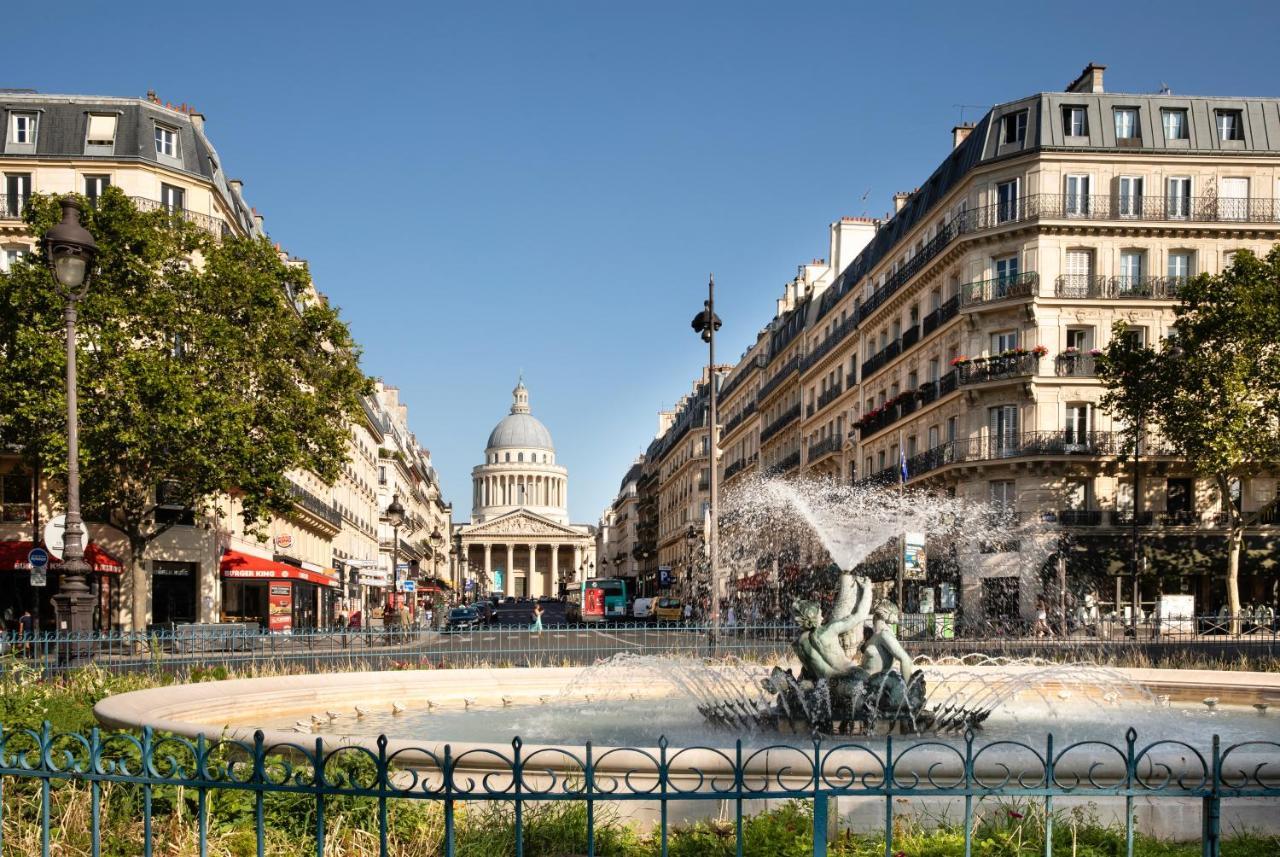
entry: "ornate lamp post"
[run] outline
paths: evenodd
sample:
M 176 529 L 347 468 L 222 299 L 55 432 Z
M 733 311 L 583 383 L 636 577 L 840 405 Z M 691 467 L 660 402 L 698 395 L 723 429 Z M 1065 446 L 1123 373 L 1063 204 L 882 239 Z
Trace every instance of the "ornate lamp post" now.
M 718 543 L 718 434 L 717 391 L 715 372 L 715 333 L 723 324 L 714 311 L 714 276 L 708 282 L 708 297 L 704 304 L 704 309 L 694 317 L 690 325 L 708 345 L 708 369 L 709 403 L 708 423 L 709 451 L 709 508 L 707 541 L 708 545 L 709 577 L 712 591 L 711 602 L 710 644 L 713 652 L 720 634 L 720 599 Z
M 391 604 L 396 605 L 398 586 L 398 563 L 399 541 L 398 535 L 399 529 L 404 524 L 405 514 L 405 509 L 398 498 L 398 492 L 396 492 L 385 513 L 389 522 L 393 528 L 392 565 L 392 585 Z
M 47 232 L 43 242 L 46 261 L 65 301 L 67 432 L 68 450 L 66 523 L 62 564 L 57 595 L 52 598 L 58 618 L 58 630 L 68 632 L 74 637 L 86 636 L 91 632 L 93 601 L 87 579 L 90 568 L 84 560 L 84 530 L 80 506 L 76 330 L 78 303 L 87 293 L 97 249 L 95 238 L 80 224 L 81 206 L 75 198 L 68 196 L 61 199 L 62 221 Z M 84 654 L 83 644 L 75 644 L 68 654 L 72 661 L 79 661 Z M 140 617 L 134 617 L 135 626 Z

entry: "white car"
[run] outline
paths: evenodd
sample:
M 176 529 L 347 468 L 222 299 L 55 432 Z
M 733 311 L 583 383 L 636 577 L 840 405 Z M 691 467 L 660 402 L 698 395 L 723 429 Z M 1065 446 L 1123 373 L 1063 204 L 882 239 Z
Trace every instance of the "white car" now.
M 653 617 L 654 613 L 654 598 L 636 598 L 633 603 L 632 612 L 633 619 L 648 619 Z

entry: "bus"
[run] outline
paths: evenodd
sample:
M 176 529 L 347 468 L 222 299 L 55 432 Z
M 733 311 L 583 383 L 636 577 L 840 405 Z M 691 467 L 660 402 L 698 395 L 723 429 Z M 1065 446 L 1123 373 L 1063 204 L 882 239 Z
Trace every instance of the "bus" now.
M 625 620 L 627 616 L 627 582 L 623 579 L 611 578 L 601 579 L 597 578 L 585 580 L 566 592 L 567 621 L 571 623 L 584 622 L 601 622 L 611 620 Z

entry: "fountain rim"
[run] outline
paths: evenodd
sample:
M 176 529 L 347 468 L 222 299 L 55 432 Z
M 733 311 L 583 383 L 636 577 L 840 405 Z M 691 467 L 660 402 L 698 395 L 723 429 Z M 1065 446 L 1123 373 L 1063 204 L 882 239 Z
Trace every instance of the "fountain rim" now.
M 326 751 L 357 747 L 378 754 L 378 735 L 303 734 L 286 730 L 227 725 L 221 728 L 186 718 L 235 703 L 240 711 L 275 697 L 280 709 L 298 710 L 309 701 L 321 712 L 325 707 L 369 701 L 369 689 L 376 685 L 386 705 L 435 686 L 437 699 L 443 682 L 459 685 L 455 692 L 484 683 L 488 695 L 514 692 L 522 697 L 562 686 L 584 667 L 548 667 L 523 669 L 483 668 L 389 672 L 323 673 L 191 683 L 128 692 L 105 698 L 94 706 L 95 717 L 107 728 L 150 729 L 194 740 L 201 734 L 250 743 L 259 730 L 267 747 L 292 747 L 313 753 L 317 736 L 323 739 Z M 1155 692 L 1167 692 L 1183 698 L 1189 694 L 1260 695 L 1280 708 L 1280 674 L 1132 668 L 1110 668 Z M 448 746 L 454 759 L 467 758 L 464 770 L 482 772 L 511 770 L 503 761 L 514 751 L 511 743 L 406 739 L 386 735 L 386 754 L 407 765 L 432 765 Z M 732 740 L 723 745 L 667 746 L 666 757 L 681 763 L 669 771 L 672 778 L 734 774 L 736 746 Z M 663 752 L 659 747 L 624 747 L 592 744 L 594 768 L 600 777 L 643 774 Z M 744 775 L 778 777 L 777 762 L 793 763 L 810 748 L 767 744 L 743 747 Z M 536 772 L 562 774 L 581 770 L 570 761 L 583 758 L 586 743 L 541 744 L 521 743 L 521 757 L 542 756 Z M 1103 764 L 1083 757 L 1055 767 L 1058 778 L 1081 776 L 1114 781 L 1124 778 L 1124 764 Z M 883 759 L 884 739 L 858 740 L 854 737 L 832 737 L 821 742 L 824 752 L 842 747 L 859 747 Z M 963 753 L 949 754 L 943 762 L 930 768 L 932 779 L 943 780 L 963 774 Z M 943 742 L 934 736 L 895 736 L 895 766 L 908 747 L 929 743 L 939 747 Z M 974 768 L 977 776 L 998 776 L 1002 770 L 995 759 Z M 838 777 L 842 760 L 826 756 L 824 776 Z M 1042 753 L 1048 733 L 1030 736 L 1025 746 Z M 1158 736 L 1138 736 L 1138 749 L 1163 740 Z M 1100 742 L 1123 749 L 1124 732 Z M 1197 774 L 1189 764 L 1184 773 Z M 1055 747 L 1056 754 L 1070 744 Z

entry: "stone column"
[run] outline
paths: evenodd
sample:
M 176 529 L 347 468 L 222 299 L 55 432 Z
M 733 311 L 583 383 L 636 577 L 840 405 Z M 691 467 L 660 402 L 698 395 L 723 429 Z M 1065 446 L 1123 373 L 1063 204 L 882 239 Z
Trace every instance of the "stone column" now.
M 573 563 L 572 568 L 576 580 L 580 581 L 585 579 L 585 573 L 580 569 L 581 559 L 581 546 L 575 543 L 573 550 Z
M 541 593 L 535 591 L 534 581 L 536 576 L 537 567 L 536 558 L 536 553 L 537 545 L 533 543 L 529 543 L 528 547 L 529 563 L 529 568 L 527 574 L 527 590 L 530 597 L 536 597 Z
M 514 596 L 514 544 L 510 542 L 506 543 L 507 567 L 505 572 L 504 589 L 506 596 Z
M 493 582 L 491 556 L 491 544 L 487 542 L 483 544 L 484 558 L 484 570 L 486 579 L 485 583 L 491 590 Z M 482 595 L 486 596 L 489 594 L 486 590 Z
M 560 546 L 559 544 L 551 544 L 551 551 L 550 577 L 551 581 L 551 595 L 558 596 L 559 592 L 559 584 L 558 557 Z

